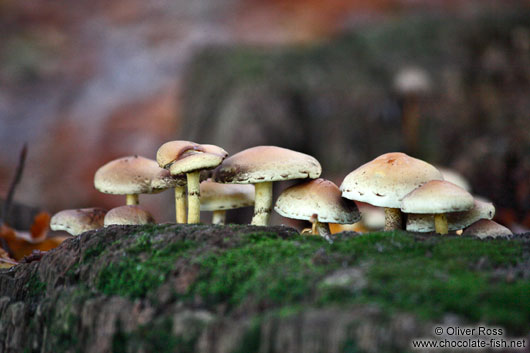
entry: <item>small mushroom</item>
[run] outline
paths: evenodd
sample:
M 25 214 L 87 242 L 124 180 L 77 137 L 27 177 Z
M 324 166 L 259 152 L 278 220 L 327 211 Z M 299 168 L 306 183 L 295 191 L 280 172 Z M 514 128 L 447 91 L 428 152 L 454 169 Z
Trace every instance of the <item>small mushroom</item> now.
M 157 193 L 169 188 L 174 187 L 178 184 L 183 184 L 184 180 L 171 177 L 169 172 L 159 167 L 155 161 L 139 156 L 130 156 L 117 159 L 110 162 L 99 168 L 95 174 L 94 179 L 94 184 L 96 189 L 101 192 L 111 194 L 126 195 L 127 198 L 126 205 L 135 205 L 139 203 L 139 194 L 146 194 Z
M 474 200 L 471 194 L 454 184 L 443 180 L 433 180 L 412 191 L 402 199 L 402 204 L 401 211 L 405 213 L 428 214 L 434 214 L 434 222 L 436 234 L 448 234 L 448 225 L 446 213 L 459 212 L 468 211 L 474 207 Z
M 155 221 L 152 215 L 141 207 L 137 205 L 125 205 L 112 209 L 105 215 L 104 220 L 104 226 L 117 225 L 141 225 L 155 223 Z
M 210 179 L 203 181 L 200 185 L 200 190 L 201 196 L 200 200 L 201 206 L 201 211 L 213 211 L 213 215 L 212 224 L 225 224 L 226 210 L 252 206 L 254 205 L 254 197 L 255 191 L 252 185 L 223 184 L 214 182 Z
M 272 208 L 272 200 L 273 194 L 272 183 L 276 181 L 312 178 L 310 179 L 318 178 L 321 173 L 321 167 L 319 162 L 313 157 L 306 154 L 275 146 L 257 146 L 242 151 L 230 157 L 226 158 L 221 166 L 214 171 L 214 178 L 216 182 L 224 183 L 245 184 L 254 184 L 255 188 L 255 198 L 254 215 L 251 224 L 264 226 L 268 224 L 270 215 Z
M 186 174 L 187 180 L 188 202 L 188 223 L 192 224 L 200 222 L 200 185 L 201 171 L 212 169 L 219 166 L 228 153 L 220 147 L 213 145 L 199 145 L 195 143 L 187 141 L 173 141 L 165 144 L 160 147 L 157 153 L 157 163 L 170 171 L 171 175 L 176 176 Z
M 475 197 L 473 208 L 467 211 L 446 213 L 448 227 L 448 231 L 458 231 L 465 228 L 481 219 L 492 219 L 495 214 L 495 208 L 491 202 L 484 201 L 479 198 Z M 417 214 L 411 213 L 407 215 L 406 230 L 413 232 L 431 232 L 435 231 L 434 214 Z
M 385 230 L 402 229 L 401 202 L 402 198 L 410 192 L 427 182 L 434 180 L 443 180 L 441 173 L 433 166 L 428 163 L 398 152 L 384 154 L 358 168 L 346 176 L 340 187 L 343 197 L 352 200 L 365 202 L 378 207 L 384 207 L 385 215 Z
M 55 231 L 65 231 L 74 236 L 78 235 L 87 231 L 98 229 L 104 227 L 104 218 L 107 211 L 101 208 L 84 208 L 82 209 L 70 209 L 61 211 L 55 214 L 51 219 L 50 224 L 50 228 Z
M 482 239 L 487 237 L 500 238 L 508 238 L 514 234 L 508 228 L 501 225 L 491 220 L 482 219 L 475 223 L 464 231 L 463 235 L 470 235 L 478 237 Z
M 331 181 L 319 178 L 315 180 L 306 181 L 288 188 L 282 192 L 277 201 L 274 210 L 284 217 L 309 221 L 313 224 L 312 230 L 313 234 L 319 234 L 330 241 L 330 231 L 328 223 L 347 224 L 352 224 L 360 220 L 360 214 L 354 202 L 341 197 L 341 190 Z

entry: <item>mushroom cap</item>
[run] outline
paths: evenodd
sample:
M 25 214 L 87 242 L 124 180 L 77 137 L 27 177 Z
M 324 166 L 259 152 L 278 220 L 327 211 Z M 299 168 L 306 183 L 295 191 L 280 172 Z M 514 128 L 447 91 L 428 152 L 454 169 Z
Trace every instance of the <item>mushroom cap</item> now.
M 314 179 L 319 177 L 321 173 L 321 167 L 319 162 L 313 157 L 306 154 L 275 146 L 257 146 L 242 151 L 224 160 L 222 165 L 215 170 L 214 175 L 215 182 L 243 184 L 267 182 L 296 179 L 302 179 L 309 178 Z
M 170 165 L 169 170 L 172 175 L 179 175 L 196 171 L 215 168 L 221 164 L 224 158 L 223 155 L 189 150 L 180 156 L 178 160 L 176 160 Z
M 459 212 L 452 212 L 447 214 L 448 229 L 452 231 L 463 229 L 476 222 L 481 219 L 492 219 L 495 214 L 495 208 L 492 203 L 486 202 L 475 197 L 473 208 L 467 211 Z M 432 232 L 435 230 L 434 219 L 434 214 L 414 214 L 412 213 L 407 215 L 406 230 L 413 232 Z
M 104 218 L 107 211 L 101 208 L 84 208 L 82 209 L 70 209 L 61 211 L 55 214 L 51 219 L 50 224 L 50 228 L 55 231 L 65 231 L 73 235 L 78 235 L 84 232 L 100 228 L 104 226 Z
M 315 214 L 318 222 L 327 223 L 352 224 L 360 220 L 360 214 L 354 202 L 341 197 L 340 189 L 331 181 L 319 178 L 315 180 L 306 181 L 288 188 L 282 192 L 277 201 L 274 208 L 276 212 L 285 217 L 294 219 L 307 220 L 313 219 Z
M 432 84 L 428 72 L 423 69 L 419 67 L 408 67 L 404 68 L 397 73 L 394 79 L 394 86 L 397 92 L 401 94 L 422 94 L 427 93 L 430 91 Z
M 482 219 L 475 223 L 464 231 L 462 235 L 471 235 L 476 236 L 480 238 L 493 237 L 493 238 L 500 237 L 510 237 L 513 233 L 508 228 L 501 225 L 491 220 Z
M 156 160 L 159 166 L 163 168 L 169 168 L 169 165 L 179 158 L 183 154 L 188 151 L 197 149 L 199 148 L 199 144 L 189 141 L 181 140 L 177 140 L 164 143 L 158 150 L 156 156 Z
M 201 211 L 208 211 L 225 210 L 251 206 L 255 205 L 254 204 L 255 191 L 253 185 L 222 184 L 214 182 L 210 179 L 203 181 L 200 185 L 200 207 Z
M 152 223 L 156 223 L 153 217 L 148 211 L 137 205 L 125 205 L 112 209 L 108 212 L 104 218 L 104 226 L 115 225 L 140 225 Z
M 448 168 L 438 167 L 437 166 L 438 170 L 442 173 L 443 179 L 456 185 L 469 192 L 471 189 L 470 183 L 459 173 L 456 171 Z
M 452 183 L 441 180 L 433 180 L 414 190 L 404 197 L 402 201 L 401 211 L 405 213 L 434 214 L 441 214 L 446 213 L 467 211 L 473 208 L 474 204 L 473 196 L 465 190 Z
M 428 163 L 399 152 L 390 153 L 384 154 L 365 164 L 348 174 L 341 185 L 342 196 L 349 199 L 359 201 L 366 202 L 375 206 L 391 208 L 400 208 L 402 198 L 413 190 L 427 182 L 433 180 L 443 180 L 441 173 L 433 166 Z
M 131 194 L 145 194 L 156 193 L 175 186 L 181 184 L 185 183 L 183 179 L 172 177 L 168 171 L 159 167 L 157 163 L 153 160 L 138 156 L 128 156 L 111 161 L 98 169 L 94 177 L 94 184 L 96 189 L 103 193 L 124 195 Z

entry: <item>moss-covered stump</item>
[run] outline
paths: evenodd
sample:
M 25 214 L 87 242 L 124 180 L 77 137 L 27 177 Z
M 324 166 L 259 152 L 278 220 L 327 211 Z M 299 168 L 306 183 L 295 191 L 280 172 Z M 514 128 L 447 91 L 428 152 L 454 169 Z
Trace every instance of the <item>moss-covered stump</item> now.
M 432 324 L 465 325 L 479 323 L 505 327 L 509 336 L 525 336 L 530 329 L 530 236 L 521 235 L 509 240 L 482 240 L 454 236 L 414 235 L 398 232 L 368 234 L 342 233 L 332 245 L 316 236 L 300 236 L 293 228 L 279 227 L 181 225 L 160 225 L 156 226 L 116 226 L 83 234 L 67 241 L 37 262 L 21 264 L 9 270 L 0 270 L 0 352 L 301 352 L 366 352 L 409 351 L 411 338 L 432 336 Z

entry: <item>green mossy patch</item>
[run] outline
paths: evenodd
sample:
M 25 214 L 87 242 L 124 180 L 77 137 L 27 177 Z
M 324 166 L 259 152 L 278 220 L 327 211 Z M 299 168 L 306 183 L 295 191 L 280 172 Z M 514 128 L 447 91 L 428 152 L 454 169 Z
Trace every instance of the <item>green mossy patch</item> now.
M 528 280 L 507 277 L 502 274 L 530 255 L 528 246 L 519 241 L 494 240 L 482 241 L 477 239 L 457 237 L 432 237 L 422 240 L 401 232 L 388 233 L 374 233 L 355 237 L 341 236 L 331 245 L 317 237 L 298 236 L 285 240 L 270 234 L 248 234 L 241 246 L 218 253 L 207 253 L 195 260 L 201 269 L 200 275 L 191 290 L 193 294 L 199 295 L 210 305 L 225 303 L 233 308 L 251 300 L 257 307 L 304 305 L 317 305 L 375 303 L 389 311 L 402 310 L 413 312 L 425 319 L 437 320 L 447 313 L 453 313 L 473 321 L 483 321 L 500 325 L 516 331 L 529 328 L 530 306 L 530 284 Z M 323 278 L 333 272 L 345 268 L 359 268 L 367 282 L 361 289 L 352 290 L 348 287 L 327 287 L 319 285 Z

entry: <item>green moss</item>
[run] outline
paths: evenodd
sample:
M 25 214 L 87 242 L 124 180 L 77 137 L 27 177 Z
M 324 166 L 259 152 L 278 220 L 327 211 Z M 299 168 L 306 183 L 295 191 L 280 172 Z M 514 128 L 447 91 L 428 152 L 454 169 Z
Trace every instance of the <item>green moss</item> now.
M 382 232 L 361 236 L 339 238 L 331 245 L 319 238 L 298 236 L 285 240 L 272 233 L 244 235 L 242 245 L 219 253 L 207 253 L 196 260 L 201 269 L 199 277 L 191 289 L 191 294 L 199 295 L 210 305 L 226 302 L 231 308 L 250 300 L 256 305 L 264 304 L 279 307 L 315 303 L 322 306 L 334 303 L 377 303 L 388 311 L 403 310 L 413 312 L 426 319 L 436 319 L 449 312 L 457 314 L 474 321 L 482 320 L 516 330 L 529 327 L 530 307 L 530 282 L 522 280 L 508 281 L 496 279 L 492 271 L 511 268 L 524 257 L 522 242 L 501 240 L 489 241 L 458 237 L 437 237 L 418 240 L 408 234 L 401 232 L 386 233 Z M 320 287 L 319 283 L 325 275 L 344 267 L 358 267 L 366 279 L 366 285 L 353 291 L 347 287 Z M 318 256 L 325 257 L 325 261 L 318 261 Z
M 38 297 L 42 295 L 46 292 L 47 287 L 46 283 L 41 281 L 39 277 L 36 273 L 33 273 L 30 278 L 28 282 L 25 285 L 25 290 L 28 297 Z
M 241 353 L 258 352 L 260 348 L 261 340 L 261 317 L 257 317 L 251 322 L 250 326 L 245 333 L 243 337 L 240 345 L 237 349 L 232 352 L 234 353 Z
M 166 279 L 167 274 L 171 271 L 176 260 L 188 250 L 196 246 L 195 242 L 185 241 L 178 241 L 160 249 L 154 248 L 150 236 L 141 236 L 132 247 L 127 250 L 122 259 L 117 262 L 111 263 L 98 274 L 97 289 L 102 292 L 109 295 L 120 295 L 132 298 L 144 297 L 151 291 L 159 287 Z

